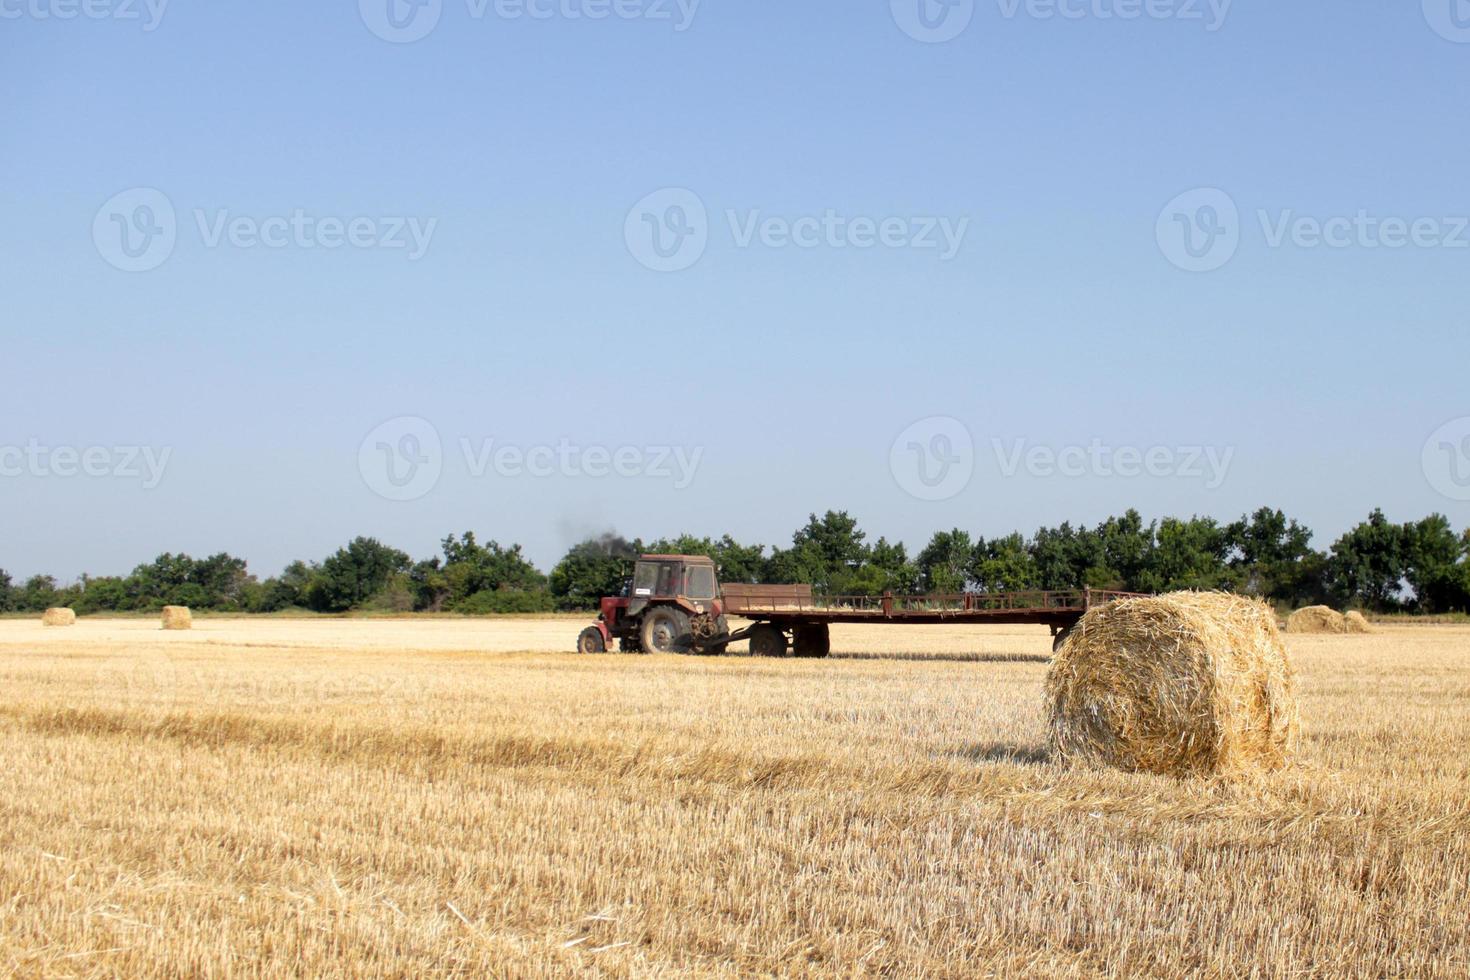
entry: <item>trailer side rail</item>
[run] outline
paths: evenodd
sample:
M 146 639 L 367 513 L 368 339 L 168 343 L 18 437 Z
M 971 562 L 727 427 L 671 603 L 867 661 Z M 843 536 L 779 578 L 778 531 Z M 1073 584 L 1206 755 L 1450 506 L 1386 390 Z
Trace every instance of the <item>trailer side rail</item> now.
M 819 617 L 834 615 L 900 619 L 910 617 L 930 618 L 949 614 L 957 617 L 982 619 L 988 615 L 1003 615 L 1084 612 L 1091 607 L 1137 594 L 1093 589 L 1049 591 L 1040 590 L 990 593 L 973 592 L 953 594 L 814 597 L 789 593 L 762 595 L 759 590 L 753 589 L 727 597 L 727 612 L 741 616 L 790 616 L 810 613 Z

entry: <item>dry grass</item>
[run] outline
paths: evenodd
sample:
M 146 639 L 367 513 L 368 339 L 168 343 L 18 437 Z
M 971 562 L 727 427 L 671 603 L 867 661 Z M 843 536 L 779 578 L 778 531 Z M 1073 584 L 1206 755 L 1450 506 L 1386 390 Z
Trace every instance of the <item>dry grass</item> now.
M 868 658 L 773 662 L 507 652 L 570 647 L 581 620 L 483 622 L 198 620 L 192 633 L 159 633 L 156 622 L 86 620 L 63 632 L 20 621 L 0 622 L 0 749 L 0 972 L 27 975 L 612 975 L 1252 975 L 1465 976 L 1470 957 L 1470 627 L 1384 628 L 1375 637 L 1289 636 L 1300 679 L 1304 737 L 1298 766 L 1245 785 L 1063 769 L 1048 761 L 1041 691 L 1050 640 L 1037 628 L 836 629 L 834 649 Z
M 1296 746 L 1299 724 L 1295 677 L 1272 611 L 1264 602 L 1219 592 L 1182 592 L 1117 601 L 1092 610 L 1073 628 L 1055 658 L 1046 679 L 1052 749 L 1061 761 L 1170 775 L 1241 776 L 1284 767 Z

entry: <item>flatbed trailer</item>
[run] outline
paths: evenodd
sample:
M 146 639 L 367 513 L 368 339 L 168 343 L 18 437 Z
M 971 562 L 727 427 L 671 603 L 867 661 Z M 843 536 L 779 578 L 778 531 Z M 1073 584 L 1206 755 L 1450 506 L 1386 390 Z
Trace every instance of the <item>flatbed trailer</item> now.
M 1091 589 L 1053 591 L 971 592 L 952 594 L 815 597 L 811 585 L 756 585 L 719 582 L 715 563 L 709 556 L 649 554 L 638 557 L 621 595 L 601 598 L 597 621 L 580 632 L 576 649 L 582 653 L 603 653 L 617 647 L 625 652 L 666 653 L 723 653 L 731 643 L 748 639 L 753 656 L 826 657 L 830 652 L 830 626 L 836 624 L 1032 624 L 1049 626 L 1056 645 L 1089 609 L 1133 594 Z M 731 632 L 729 618 L 748 620 L 749 625 Z
M 1056 645 L 1090 608 L 1137 594 L 1095 589 L 948 594 L 814 597 L 809 586 L 759 586 L 725 585 L 721 595 L 724 615 L 753 621 L 751 626 L 728 634 L 725 643 L 750 638 L 753 651 L 765 655 L 782 655 L 772 631 L 792 635 L 799 655 L 824 656 L 830 648 L 827 628 L 834 624 L 1032 624 L 1049 626 Z

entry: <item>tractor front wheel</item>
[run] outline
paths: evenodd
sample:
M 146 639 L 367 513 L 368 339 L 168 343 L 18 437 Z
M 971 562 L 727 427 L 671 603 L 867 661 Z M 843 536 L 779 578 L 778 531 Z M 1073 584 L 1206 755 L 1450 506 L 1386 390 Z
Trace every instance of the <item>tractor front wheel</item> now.
M 782 657 L 786 656 L 788 648 L 785 634 L 778 628 L 770 624 L 761 624 L 752 628 L 749 639 L 749 648 L 752 656 L 763 657 Z
M 672 607 L 660 607 L 650 611 L 644 616 L 640 632 L 641 645 L 644 651 L 650 653 L 688 653 L 692 648 L 692 637 L 689 617 L 680 609 Z
M 585 654 L 598 654 L 606 652 L 606 645 L 601 630 L 595 626 L 589 626 L 581 632 L 578 639 L 577 648 L 578 653 Z

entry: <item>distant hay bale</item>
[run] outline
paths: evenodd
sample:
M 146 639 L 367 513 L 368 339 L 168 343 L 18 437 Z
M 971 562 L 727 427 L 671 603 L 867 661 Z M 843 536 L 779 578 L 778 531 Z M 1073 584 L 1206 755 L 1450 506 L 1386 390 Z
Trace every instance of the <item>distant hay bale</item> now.
M 42 624 L 48 627 L 70 626 L 75 624 L 77 620 L 75 612 L 69 608 L 49 608 L 43 613 Z
M 1225 593 L 1184 593 L 1120 600 L 1088 611 L 1058 650 L 1046 680 L 1052 750 L 1061 761 L 1072 764 L 1107 765 L 1128 771 L 1178 775 L 1235 775 L 1283 767 L 1294 749 L 1298 734 L 1295 677 L 1271 609 L 1259 601 Z
M 1303 634 L 1346 633 L 1344 618 L 1341 614 L 1326 606 L 1319 606 L 1300 608 L 1288 617 L 1286 628 L 1288 633 Z
M 1345 632 L 1355 634 L 1371 634 L 1376 632 L 1369 622 L 1360 612 L 1353 610 L 1343 615 Z
M 182 606 L 165 606 L 162 611 L 162 629 L 167 630 L 188 630 L 192 628 L 192 616 L 189 608 Z

